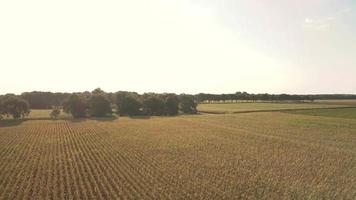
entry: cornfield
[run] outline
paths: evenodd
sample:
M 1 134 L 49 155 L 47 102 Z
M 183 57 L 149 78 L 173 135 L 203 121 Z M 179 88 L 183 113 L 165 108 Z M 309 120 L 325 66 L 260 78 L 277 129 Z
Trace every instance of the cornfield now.
M 149 119 L 131 118 L 122 117 L 116 120 L 86 120 L 70 121 L 30 120 L 15 126 L 0 127 L 0 199 L 240 199 L 355 199 L 356 192 L 356 121 L 352 119 L 344 119 L 282 113 L 250 113 L 235 115 L 211 115 L 168 117 L 153 117 Z

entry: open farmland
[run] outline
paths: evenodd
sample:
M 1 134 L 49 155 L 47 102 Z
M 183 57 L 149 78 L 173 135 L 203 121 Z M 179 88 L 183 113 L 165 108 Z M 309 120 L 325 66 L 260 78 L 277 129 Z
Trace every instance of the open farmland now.
M 305 109 L 324 108 L 345 107 L 356 106 L 355 104 L 344 104 L 340 103 L 338 104 L 332 103 L 328 104 L 324 102 L 325 103 L 262 103 L 258 102 L 260 103 L 236 103 L 222 104 L 224 103 L 218 104 L 199 104 L 198 109 L 200 112 L 213 113 L 238 113 L 258 111 L 273 111 L 284 110 Z
M 0 127 L 0 199 L 116 199 L 223 199 L 287 199 L 355 199 L 356 192 L 356 120 L 352 119 L 333 118 L 283 113 L 250 113 L 235 115 L 209 115 L 170 117 L 130 118 L 122 117 L 116 120 L 88 120 L 68 121 L 32 120 L 23 122 L 16 126 Z
M 307 110 L 303 110 L 287 111 L 288 113 L 299 114 L 310 115 L 315 116 L 334 117 L 339 118 L 343 118 L 356 119 L 356 108 L 341 108 L 337 109 L 325 109 Z
M 50 116 L 51 110 L 41 109 L 43 110 L 39 109 L 32 109 L 30 113 L 28 117 L 27 115 L 27 118 L 34 119 L 46 119 L 50 118 Z M 70 118 L 72 117 L 68 114 L 66 112 L 65 114 L 62 110 L 61 113 L 59 117 L 60 118 Z
M 315 103 L 325 104 L 332 105 L 332 104 L 337 105 L 343 105 L 356 106 L 356 100 L 354 99 L 340 99 L 338 100 L 316 100 Z
M 50 119 L 50 114 L 52 110 L 48 109 L 32 109 L 28 116 L 25 116 L 25 119 L 37 120 L 46 119 Z M 70 114 L 64 113 L 62 110 L 61 113 L 59 117 L 59 119 L 68 119 L 72 118 Z M 4 120 L 5 119 L 9 121 L 14 121 L 11 116 L 4 116 Z

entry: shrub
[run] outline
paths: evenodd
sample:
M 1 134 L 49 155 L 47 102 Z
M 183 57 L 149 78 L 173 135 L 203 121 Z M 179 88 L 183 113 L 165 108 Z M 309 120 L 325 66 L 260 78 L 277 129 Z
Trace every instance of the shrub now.
M 50 117 L 53 119 L 58 119 L 61 113 L 61 110 L 57 107 L 53 108 L 53 109 L 50 114 Z

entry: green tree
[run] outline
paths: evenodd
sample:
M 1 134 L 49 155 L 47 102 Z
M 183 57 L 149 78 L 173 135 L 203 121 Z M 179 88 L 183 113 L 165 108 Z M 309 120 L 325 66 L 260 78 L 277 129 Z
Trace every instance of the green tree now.
M 15 119 L 23 118 L 29 114 L 30 112 L 30 110 L 28 102 L 25 100 L 15 96 L 16 95 L 10 95 L 4 97 L 0 106 L 1 115 L 4 115 L 11 116 Z
M 179 110 L 179 101 L 177 95 L 173 94 L 168 95 L 165 99 L 165 104 L 166 114 L 172 116 L 177 115 Z
M 86 98 L 77 94 L 72 94 L 67 100 L 64 104 L 63 107 L 64 112 L 69 113 L 75 118 L 80 118 L 87 117 L 88 105 Z
M 106 93 L 100 93 L 93 91 L 93 93 L 89 101 L 89 112 L 91 116 L 98 117 L 103 117 L 107 115 L 108 114 L 112 114 L 112 110 L 110 101 L 103 95 Z
M 180 95 L 180 103 L 179 105 L 180 109 L 183 113 L 190 114 L 196 114 L 197 112 L 197 104 L 194 99 L 194 96 L 190 95 L 188 95 L 182 94 L 184 95 Z
M 106 95 L 105 90 L 104 92 L 101 88 L 97 88 L 95 89 L 90 93 L 93 95 L 98 95 L 105 96 Z
M 142 114 L 142 103 L 140 102 L 140 98 L 138 94 L 137 93 L 127 92 L 118 92 L 116 95 L 116 101 L 117 109 L 117 113 L 121 115 L 130 115 L 128 116 L 138 115 Z
M 2 98 L 0 95 L 0 120 L 3 119 L 4 111 L 3 105 L 2 102 Z
M 165 114 L 165 103 L 163 99 L 159 96 L 154 94 L 147 94 L 149 95 L 144 95 L 143 106 L 145 113 L 145 114 L 150 115 L 160 116 Z

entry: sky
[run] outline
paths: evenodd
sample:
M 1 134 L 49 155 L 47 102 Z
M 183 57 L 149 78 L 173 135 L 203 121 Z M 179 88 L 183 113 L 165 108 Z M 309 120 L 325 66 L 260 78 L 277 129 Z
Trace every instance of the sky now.
M 319 94 L 323 93 L 356 94 L 356 1 L 352 0 L 202 0 L 105 0 L 101 1 L 85 0 L 63 0 L 59 1 L 45 0 L 12 0 L 0 2 L 0 94 L 11 93 L 19 94 L 25 91 L 41 91 L 64 92 L 89 91 L 99 87 L 108 92 L 120 91 L 192 93 L 233 93 L 237 91 L 257 93 Z

